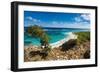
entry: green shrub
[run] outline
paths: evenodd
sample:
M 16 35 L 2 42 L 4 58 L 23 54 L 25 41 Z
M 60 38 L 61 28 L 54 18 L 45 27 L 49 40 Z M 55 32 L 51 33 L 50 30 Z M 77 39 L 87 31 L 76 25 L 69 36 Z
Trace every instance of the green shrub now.
M 32 37 L 37 38 L 41 39 L 40 40 L 41 46 L 43 46 L 45 47 L 41 49 L 43 49 L 48 50 L 49 46 L 49 44 L 50 38 L 47 34 L 42 28 L 42 27 L 36 25 L 28 27 L 28 35 L 29 33 Z
M 77 44 L 81 44 L 85 42 L 90 41 L 90 32 L 78 32 L 74 33 L 78 36 L 77 39 Z

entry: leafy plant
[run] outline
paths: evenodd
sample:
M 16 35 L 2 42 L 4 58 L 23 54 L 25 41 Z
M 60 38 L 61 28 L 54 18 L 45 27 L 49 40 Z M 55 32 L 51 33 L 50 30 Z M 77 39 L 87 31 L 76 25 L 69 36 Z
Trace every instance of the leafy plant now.
M 40 40 L 41 46 L 45 46 L 43 47 L 46 48 L 49 46 L 49 42 L 50 38 L 49 37 L 46 33 L 42 28 L 42 27 L 36 25 L 28 27 L 28 33 L 32 36 L 36 38 L 39 38 Z

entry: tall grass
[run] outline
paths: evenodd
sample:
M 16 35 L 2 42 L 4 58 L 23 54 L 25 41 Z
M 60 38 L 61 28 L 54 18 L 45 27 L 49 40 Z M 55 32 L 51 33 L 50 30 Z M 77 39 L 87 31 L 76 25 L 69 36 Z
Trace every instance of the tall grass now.
M 77 38 L 77 44 L 83 44 L 85 42 L 90 41 L 90 32 L 75 32 L 74 35 L 75 33 L 78 37 Z

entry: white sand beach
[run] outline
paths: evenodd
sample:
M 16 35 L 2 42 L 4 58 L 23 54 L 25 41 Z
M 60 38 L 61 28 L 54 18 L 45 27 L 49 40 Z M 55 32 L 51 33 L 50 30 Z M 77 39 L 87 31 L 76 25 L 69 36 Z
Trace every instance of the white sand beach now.
M 71 32 L 67 34 L 69 35 L 68 36 L 61 40 L 57 42 L 50 44 L 51 48 L 55 48 L 60 46 L 66 42 L 71 39 L 77 39 L 77 35 L 76 35 Z
M 68 36 L 61 40 L 51 44 L 50 45 L 52 49 L 55 48 L 56 48 L 60 46 L 66 42 L 71 39 L 77 39 L 77 35 L 76 35 L 71 32 L 67 33 L 64 34 L 68 34 Z M 29 46 L 24 46 L 25 49 L 32 48 L 36 48 L 36 50 L 39 46 L 34 45 L 34 47 L 31 43 Z

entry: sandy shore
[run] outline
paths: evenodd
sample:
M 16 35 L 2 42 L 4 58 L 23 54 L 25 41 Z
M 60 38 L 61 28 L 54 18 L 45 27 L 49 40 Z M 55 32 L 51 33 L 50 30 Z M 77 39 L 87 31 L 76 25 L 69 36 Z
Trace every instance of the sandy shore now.
M 68 36 L 61 40 L 51 44 L 50 45 L 52 49 L 55 48 L 59 47 L 60 46 L 71 39 L 77 39 L 77 35 L 76 35 L 71 32 L 69 32 L 68 34 L 67 32 Z M 24 46 L 25 49 L 32 48 L 36 48 L 40 47 L 35 45 L 33 46 L 32 44 L 28 46 Z
M 60 46 L 66 42 L 71 39 L 77 39 L 77 36 L 71 32 L 67 34 L 69 35 L 68 36 L 61 40 L 57 42 L 50 44 L 51 48 L 55 48 Z

